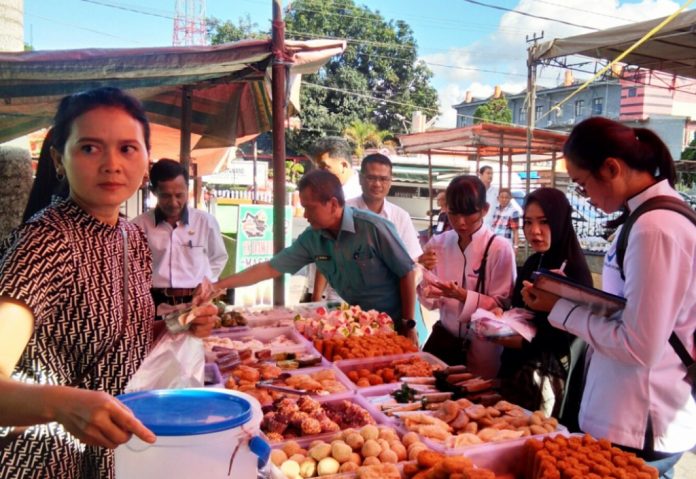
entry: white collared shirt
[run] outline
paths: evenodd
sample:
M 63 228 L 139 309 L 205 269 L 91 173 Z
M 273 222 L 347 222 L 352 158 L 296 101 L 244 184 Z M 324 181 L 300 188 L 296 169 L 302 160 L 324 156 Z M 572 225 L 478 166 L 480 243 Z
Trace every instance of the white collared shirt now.
M 422 254 L 422 250 L 416 230 L 407 211 L 385 199 L 383 205 L 382 210 L 377 214 L 392 222 L 410 257 L 415 260 Z M 364 210 L 371 211 L 365 202 L 362 195 L 346 201 L 347 205 Z
M 484 218 L 484 222 L 488 227 L 492 226 L 494 215 L 495 217 L 495 212 L 498 206 L 498 199 L 499 191 L 497 187 L 491 185 L 486 191 L 486 200 L 489 206 L 488 212 Z
M 344 194 L 344 198 L 347 202 L 347 200 L 362 196 L 362 188 L 360 184 L 359 177 L 359 173 L 354 170 L 346 183 L 342 185 L 342 190 Z
M 426 251 L 431 247 L 436 249 L 438 257 L 437 263 L 432 272 L 442 281 L 455 281 L 466 288 L 468 292 L 464 303 L 452 298 L 430 299 L 423 296 L 421 286 L 418 287 L 419 298 L 422 304 L 429 309 L 439 308 L 442 325 L 455 336 L 465 333 L 471 316 L 479 306 L 482 295 L 475 291 L 478 278 L 478 273 L 487 244 L 493 234 L 484 224 L 480 229 L 473 234 L 471 243 L 462 252 L 459 246 L 459 237 L 456 231 L 450 230 L 431 238 L 425 247 Z M 501 237 L 496 237 L 491 244 L 488 255 L 484 288 L 485 294 L 503 308 L 509 306 L 516 278 L 516 266 L 514 252 L 509 242 Z M 499 369 L 502 347 L 492 342 L 479 339 L 470 331 L 471 346 L 466 363 L 473 373 L 488 378 L 495 377 Z
M 227 261 L 228 257 L 217 220 L 211 215 L 198 209 L 188 208 L 188 224 L 177 222 L 177 227 L 173 228 L 166 220 L 155 224 L 154 209 L 140 215 L 132 221 L 145 231 L 152 255 L 153 265 L 153 288 L 194 288 L 200 284 L 204 277 L 216 282 Z
M 696 228 L 688 219 L 677 213 L 665 210 L 654 210 L 640 216 L 631 230 L 624 260 L 625 283 L 620 277 L 616 260 L 616 243 L 612 245 L 605 258 L 603 273 L 603 290 L 626 297 L 627 303 L 625 309 L 611 318 L 594 315 L 588 309 L 565 300 L 558 301 L 549 315 L 549 321 L 555 326 L 573 333 L 588 342 L 593 349 L 580 411 L 580 425 L 583 431 L 625 446 L 642 449 L 649 415 L 652 421 L 655 451 L 671 453 L 689 450 L 696 445 L 696 403 L 690 393 L 690 385 L 684 380 L 685 368 L 667 340 L 674 330 L 687 350 L 694 356 L 693 332 L 696 328 Z M 630 209 L 634 210 L 649 198 L 662 195 L 680 198 L 664 179 L 627 201 Z

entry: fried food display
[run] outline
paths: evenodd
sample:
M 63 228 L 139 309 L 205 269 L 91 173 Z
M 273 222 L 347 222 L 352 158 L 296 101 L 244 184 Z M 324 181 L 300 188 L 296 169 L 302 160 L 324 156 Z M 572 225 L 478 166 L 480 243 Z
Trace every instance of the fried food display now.
M 271 459 L 279 468 L 291 471 L 299 470 L 299 477 L 309 478 L 338 473 L 355 472 L 359 478 L 400 479 L 400 474 L 395 464 L 409 459 L 409 450 L 418 452 L 426 450 L 426 446 L 418 440 L 413 438 L 406 444 L 393 428 L 386 426 L 367 425 L 357 429 L 349 428 L 340 432 L 329 442 L 315 441 L 305 450 L 300 448 L 296 442 L 290 441 L 284 444 L 282 448 L 275 449 L 271 455 Z M 288 464 L 288 460 L 297 464 Z M 309 464 L 316 464 L 313 469 Z
M 367 411 L 358 405 L 345 400 L 333 402 L 320 403 L 307 396 L 296 398 L 287 397 L 274 401 L 269 411 L 265 413 L 261 425 L 261 429 L 271 441 L 277 442 L 292 438 L 339 431 L 352 428 L 358 428 L 370 424 L 375 424 L 374 420 Z
M 352 369 L 345 372 L 348 378 L 359 387 L 366 387 L 375 385 L 392 383 L 397 382 L 403 377 L 432 377 L 434 371 L 441 369 L 439 366 L 432 364 L 418 356 L 388 361 L 377 362 L 373 365 L 366 365 L 356 366 Z
M 446 456 L 440 453 L 425 450 L 418 453 L 416 464 L 406 464 L 403 469 L 404 477 L 410 479 L 495 479 L 495 474 L 489 470 L 483 469 L 475 468 L 471 460 L 462 456 Z
M 418 351 L 417 347 L 412 341 L 405 337 L 393 333 L 389 334 L 385 333 L 378 333 L 373 335 L 367 336 L 334 337 L 331 339 L 315 339 L 313 343 L 316 349 L 325 357 L 330 361 L 337 361 L 343 359 L 365 358 L 370 357 L 401 354 Z
M 477 444 L 509 440 L 539 434 L 545 434 L 555 431 L 559 422 L 554 418 L 548 418 L 539 410 L 530 415 L 521 408 L 506 401 L 500 401 L 493 406 L 485 406 L 473 403 L 467 399 L 460 399 L 456 401 L 449 400 L 442 402 L 431 414 L 415 413 L 401 416 L 406 428 L 416 432 L 422 436 L 443 443 L 445 447 L 456 449 Z
M 526 466 L 525 477 L 529 479 L 545 479 L 549 478 L 564 479 L 603 479 L 607 478 L 644 479 L 658 479 L 658 473 L 656 469 L 647 465 L 643 460 L 635 455 L 612 446 L 608 440 L 604 439 L 597 440 L 588 435 L 581 437 L 575 436 L 567 437 L 558 435 L 544 440 L 529 439 L 525 444 L 526 452 Z

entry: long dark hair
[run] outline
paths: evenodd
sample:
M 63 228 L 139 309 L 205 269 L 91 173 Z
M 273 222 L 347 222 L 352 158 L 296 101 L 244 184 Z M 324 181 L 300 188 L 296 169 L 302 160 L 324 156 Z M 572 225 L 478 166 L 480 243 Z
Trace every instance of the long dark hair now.
M 25 223 L 36 213 L 48 205 L 52 196 L 57 196 L 65 199 L 69 193 L 69 188 L 66 178 L 59 179 L 51 155 L 51 151 L 53 135 L 53 130 L 51 127 L 46 134 L 40 152 L 36 173 L 23 216 L 22 222 Z
M 58 109 L 54 117 L 54 124 L 47 134 L 40 153 L 36 176 L 23 217 L 24 222 L 31 218 L 34 214 L 50 204 L 52 196 L 68 197 L 69 193 L 69 186 L 66 178 L 57 178 L 55 166 L 51 156 L 51 147 L 63 155 L 74 121 L 80 116 L 94 109 L 101 107 L 111 107 L 118 108 L 124 111 L 141 124 L 146 147 L 150 151 L 150 126 L 144 109 L 138 100 L 117 88 L 111 87 L 103 87 L 78 93 L 64 97 L 60 102 Z
M 587 170 L 596 175 L 608 157 L 620 158 L 632 169 L 649 173 L 658 180 L 667 179 L 673 187 L 676 180 L 675 166 L 671 154 L 662 140 L 651 130 L 643 128 L 633 128 L 603 117 L 593 117 L 585 120 L 576 125 L 571 132 L 563 148 L 563 152 L 567 160 L 582 169 Z

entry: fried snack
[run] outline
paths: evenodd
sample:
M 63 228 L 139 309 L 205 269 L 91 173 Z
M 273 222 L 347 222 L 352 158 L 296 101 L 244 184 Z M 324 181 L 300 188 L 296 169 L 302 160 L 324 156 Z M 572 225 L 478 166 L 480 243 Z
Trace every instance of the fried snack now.
M 359 479 L 401 479 L 401 475 L 395 464 L 387 463 L 380 464 L 365 466 L 358 468 L 356 477 Z
M 438 462 L 442 462 L 446 456 L 442 454 L 429 450 L 420 452 L 417 457 L 417 463 L 420 468 L 424 468 L 426 469 L 435 466 Z
M 442 454 L 431 451 L 425 451 L 418 452 L 416 463 L 404 465 L 403 470 L 403 476 L 408 479 L 468 479 L 472 478 L 483 479 L 495 479 L 495 474 L 488 470 L 475 468 L 471 460 L 462 456 L 446 456 Z
M 542 479 L 554 477 L 562 479 L 578 477 L 589 478 L 598 478 L 611 477 L 631 479 L 657 479 L 658 475 L 657 470 L 649 466 L 634 454 L 626 452 L 614 447 L 606 440 L 596 440 L 587 434 L 581 438 L 566 438 L 560 435 L 553 438 L 546 438 L 542 441 L 531 439 L 525 443 L 525 462 L 526 476 L 530 479 Z

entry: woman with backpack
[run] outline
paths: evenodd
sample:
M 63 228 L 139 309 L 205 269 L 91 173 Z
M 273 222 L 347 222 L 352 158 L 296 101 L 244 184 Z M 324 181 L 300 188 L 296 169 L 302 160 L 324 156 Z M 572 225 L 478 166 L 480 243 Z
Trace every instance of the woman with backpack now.
M 622 266 L 617 260 L 620 231 L 604 259 L 603 290 L 626 298 L 626 308 L 610 317 L 595 315 L 586 307 L 538 290 L 528 283 L 522 293 L 526 304 L 536 311 L 550 311 L 548 318 L 552 325 L 584 339 L 592 347 L 579 416 L 580 429 L 596 437 L 608 439 L 617 446 L 635 453 L 657 468 L 662 478 L 673 478 L 673 467 L 683 453 L 696 446 L 696 404 L 686 377 L 686 366 L 669 339 L 673 332 L 690 356 L 694 356 L 694 331 L 696 327 L 696 228 L 687 215 L 666 209 L 656 209 L 628 219 L 633 224 L 624 253 Z M 569 177 L 578 185 L 577 191 L 608 214 L 624 209 L 633 215 L 640 206 L 658 197 L 680 198 L 674 188 L 675 176 L 674 163 L 664 143 L 651 130 L 629 127 L 607 119 L 598 117 L 585 120 L 573 129 L 564 147 Z

